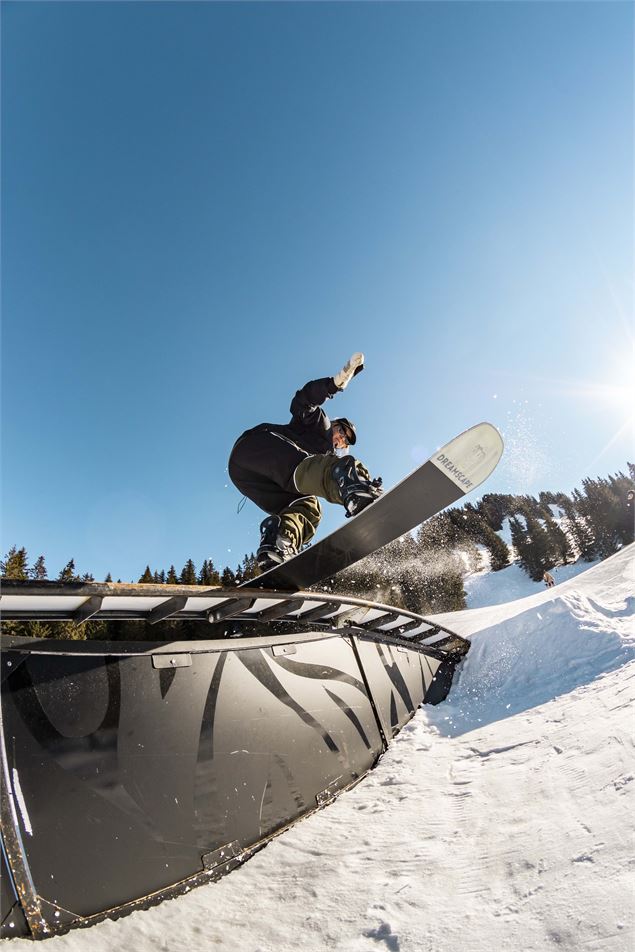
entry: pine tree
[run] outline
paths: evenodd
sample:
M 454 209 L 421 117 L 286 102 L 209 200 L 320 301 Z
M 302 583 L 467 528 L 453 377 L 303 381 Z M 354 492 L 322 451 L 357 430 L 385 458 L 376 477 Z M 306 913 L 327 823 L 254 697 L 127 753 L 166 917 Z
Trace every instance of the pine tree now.
M 37 581 L 47 580 L 47 573 L 44 556 L 40 555 L 30 570 L 29 574 L 31 578 Z
M 257 562 L 253 552 L 249 555 L 246 553 L 241 564 L 241 569 L 243 580 L 246 581 L 256 578 L 259 573 Z
M 106 577 L 104 581 L 107 583 L 112 583 L 112 576 L 110 572 L 108 572 Z
M 179 580 L 182 585 L 197 585 L 197 577 L 194 562 L 190 559 L 188 559 L 184 566 Z
M 221 583 L 220 575 L 216 569 L 212 560 L 205 559 L 203 563 L 201 570 L 198 577 L 198 583 L 207 587 L 218 587 Z
M 632 480 L 621 473 L 619 473 L 609 478 L 609 483 L 617 501 L 615 516 L 615 532 L 618 544 L 627 545 L 635 540 L 635 501 L 634 494 L 635 486 Z
M 154 577 L 148 564 L 145 570 L 139 579 L 139 583 L 146 584 L 150 584 L 154 581 Z
M 565 496 L 559 501 L 564 513 L 563 523 L 574 554 L 582 558 L 586 561 L 591 561 L 595 556 L 595 542 L 594 537 L 585 520 L 579 513 L 576 505 L 573 500 Z
M 421 564 L 421 569 L 416 588 L 410 583 L 407 598 L 409 609 L 422 614 L 465 609 L 465 592 L 463 586 L 463 574 L 461 561 L 456 553 L 430 550 Z M 417 595 L 418 607 L 410 607 L 416 604 L 412 599 L 413 594 Z
M 481 528 L 483 521 L 476 511 L 472 507 L 464 506 L 464 507 L 448 510 L 447 517 L 454 529 L 452 546 L 459 551 L 464 560 L 466 570 L 472 572 L 476 571 L 480 565 L 481 557 L 477 544 L 480 540 Z
M 171 565 L 167 577 L 167 584 L 174 585 L 178 584 L 179 580 L 175 570 L 174 565 Z
M 522 525 L 518 516 L 512 516 L 510 520 L 511 540 L 517 559 L 523 568 L 525 568 L 530 557 L 529 552 L 531 544 L 528 535 L 526 527 Z
M 583 484 L 584 493 L 573 492 L 577 508 L 589 526 L 594 536 L 596 553 L 601 557 L 605 558 L 617 551 L 620 541 L 618 526 L 621 520 L 622 512 L 622 506 L 621 501 L 608 480 L 596 479 L 584 479 Z
M 567 564 L 573 560 L 573 552 L 568 539 L 565 533 L 555 521 L 549 511 L 547 511 L 544 518 L 545 530 L 549 537 L 550 542 L 554 557 L 554 564 Z
M 58 576 L 58 580 L 64 583 L 80 581 L 80 577 L 76 572 L 74 559 L 71 559 L 61 570 Z
M 28 560 L 26 548 L 17 549 L 17 546 L 12 546 L 5 558 L 0 564 L 3 578 L 15 580 L 27 580 L 29 576 Z
M 488 524 L 493 531 L 501 531 L 503 527 L 503 520 L 510 514 L 509 509 L 509 501 L 511 497 L 498 494 L 485 494 L 480 501 L 478 509 L 481 516 Z
M 541 491 L 539 494 L 538 501 L 541 508 L 546 514 L 548 516 L 553 518 L 553 513 L 550 506 L 560 506 L 559 498 L 560 494 L 549 491 Z
M 416 539 L 417 547 L 422 550 L 438 547 L 448 547 L 460 541 L 460 532 L 447 511 L 434 516 L 420 526 Z
M 476 542 L 482 545 L 490 552 L 490 566 L 493 571 L 497 571 L 507 566 L 510 562 L 510 553 L 507 545 L 491 527 L 490 523 L 483 517 L 480 510 L 468 503 L 459 510 L 449 510 L 449 516 L 453 519 L 453 513 L 457 513 L 462 521 L 463 531 L 469 540 L 473 540 L 472 545 L 476 553 Z M 467 550 L 468 561 L 473 557 L 472 550 Z M 475 571 L 478 566 L 478 562 L 472 565 L 471 570 Z
M 505 542 L 496 532 L 492 530 L 488 523 L 483 522 L 482 529 L 482 541 L 490 553 L 490 564 L 492 571 L 498 571 L 509 565 L 511 561 L 511 557 L 509 548 Z
M 408 534 L 398 541 L 396 548 L 386 547 L 385 571 L 379 573 L 377 584 L 378 590 L 385 590 L 384 601 L 392 601 L 412 611 L 423 613 L 434 611 L 450 610 L 454 607 L 465 607 L 463 584 L 463 574 L 466 564 L 456 549 L 460 548 L 468 563 L 478 551 L 466 527 L 470 520 L 462 518 L 465 514 L 460 510 L 451 510 L 437 515 L 419 527 L 414 537 Z M 385 587 L 388 578 L 391 584 L 387 592 Z M 391 598 L 393 591 L 399 594 L 396 599 Z
M 521 560 L 523 567 L 534 581 L 540 581 L 545 571 L 553 567 L 556 556 L 555 550 L 547 532 L 541 525 L 539 521 L 532 516 L 527 516 L 527 538 L 529 543 Z
M 235 576 L 233 571 L 228 567 L 224 567 L 221 577 L 221 584 L 223 588 L 230 588 L 235 586 L 236 582 Z

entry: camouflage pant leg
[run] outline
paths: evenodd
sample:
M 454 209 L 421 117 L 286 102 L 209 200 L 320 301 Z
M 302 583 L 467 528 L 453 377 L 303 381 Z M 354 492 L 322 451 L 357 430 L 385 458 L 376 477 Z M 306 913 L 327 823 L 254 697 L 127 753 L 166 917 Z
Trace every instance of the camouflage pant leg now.
M 315 534 L 321 518 L 322 510 L 318 499 L 313 495 L 309 495 L 295 501 L 278 513 L 281 520 L 280 531 L 291 539 L 299 551 L 305 545 L 309 543 Z
M 329 454 L 311 456 L 301 462 L 297 467 L 294 474 L 295 485 L 299 492 L 313 494 L 333 503 L 342 505 L 342 500 L 337 483 L 333 476 L 332 471 L 338 459 Z M 355 460 L 355 467 L 362 479 L 370 480 L 370 475 L 364 466 L 360 461 Z
M 337 459 L 330 455 L 316 455 L 308 457 L 297 466 L 294 475 L 295 485 L 299 492 L 321 497 L 332 503 L 341 504 L 341 498 L 337 484 L 332 475 L 332 471 Z

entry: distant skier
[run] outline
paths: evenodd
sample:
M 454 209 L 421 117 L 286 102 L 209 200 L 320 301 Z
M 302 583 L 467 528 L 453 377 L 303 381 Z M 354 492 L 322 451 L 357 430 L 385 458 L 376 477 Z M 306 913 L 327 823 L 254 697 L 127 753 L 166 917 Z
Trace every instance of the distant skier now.
M 626 544 L 632 543 L 635 539 L 635 491 L 631 489 L 627 491 L 623 512 L 623 537 Z
M 228 468 L 230 477 L 239 491 L 270 515 L 260 524 L 261 537 L 257 555 L 258 565 L 265 570 L 293 556 L 313 538 L 322 514 L 317 496 L 345 507 L 349 517 L 355 515 L 376 499 L 382 492 L 380 479 L 372 481 L 366 467 L 348 453 L 348 447 L 356 443 L 356 427 L 344 417 L 331 421 L 321 407 L 325 401 L 345 389 L 351 379 L 364 368 L 364 355 L 356 352 L 335 376 L 311 381 L 295 394 L 290 407 L 292 418 L 288 424 L 263 423 L 243 433 L 231 451 Z
M 545 583 L 547 588 L 552 588 L 555 584 L 555 580 L 553 576 L 546 570 L 543 575 L 543 580 Z

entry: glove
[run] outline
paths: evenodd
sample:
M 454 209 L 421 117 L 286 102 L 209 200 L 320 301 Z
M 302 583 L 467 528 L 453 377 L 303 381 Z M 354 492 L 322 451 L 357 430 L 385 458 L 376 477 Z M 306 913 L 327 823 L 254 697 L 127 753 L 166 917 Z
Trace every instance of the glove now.
M 336 387 L 340 390 L 344 390 L 353 377 L 364 369 L 364 355 L 360 352 L 354 353 L 341 370 L 333 378 Z

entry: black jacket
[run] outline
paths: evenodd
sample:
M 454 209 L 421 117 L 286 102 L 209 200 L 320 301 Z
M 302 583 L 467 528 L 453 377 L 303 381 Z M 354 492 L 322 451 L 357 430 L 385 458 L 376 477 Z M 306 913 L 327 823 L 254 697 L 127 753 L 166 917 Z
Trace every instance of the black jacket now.
M 296 468 L 307 456 L 332 452 L 331 422 L 322 408 L 323 403 L 339 391 L 332 378 L 322 378 L 308 383 L 294 395 L 290 409 L 293 419 L 287 424 L 263 423 L 243 433 L 234 446 L 229 459 L 229 475 L 239 490 L 267 512 L 277 512 L 301 496 L 296 490 L 292 475 Z
M 339 391 L 331 377 L 311 381 L 296 393 L 290 405 L 291 421 L 287 424 L 264 423 L 246 432 L 266 432 L 275 433 L 285 438 L 310 455 L 332 452 L 331 421 L 322 408 L 323 403 Z

